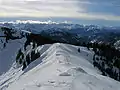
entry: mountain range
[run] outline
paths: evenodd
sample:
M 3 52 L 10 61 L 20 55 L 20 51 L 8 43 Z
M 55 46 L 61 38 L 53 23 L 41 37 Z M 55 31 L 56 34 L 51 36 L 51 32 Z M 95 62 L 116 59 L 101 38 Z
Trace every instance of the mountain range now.
M 86 43 L 91 42 L 106 43 L 116 47 L 119 47 L 119 28 L 117 27 L 101 27 L 93 25 L 84 25 L 64 23 L 53 23 L 49 21 L 49 23 L 34 22 L 30 23 L 30 21 L 26 23 L 27 22 L 24 23 L 19 21 L 19 23 L 11 22 L 4 23 L 2 22 L 0 28 L 1 26 L 0 33 L 0 90 L 109 90 L 120 90 L 119 86 L 120 82 L 113 79 L 105 72 L 106 75 L 103 76 L 103 72 L 93 63 L 98 59 L 94 60 L 93 58 L 95 55 L 95 51 L 93 47 L 90 47 L 86 46 Z M 101 58 L 101 56 L 97 55 L 96 54 L 96 58 Z M 116 68 L 115 66 L 115 70 L 119 70 Z M 106 63 L 106 67 L 108 67 L 107 65 Z

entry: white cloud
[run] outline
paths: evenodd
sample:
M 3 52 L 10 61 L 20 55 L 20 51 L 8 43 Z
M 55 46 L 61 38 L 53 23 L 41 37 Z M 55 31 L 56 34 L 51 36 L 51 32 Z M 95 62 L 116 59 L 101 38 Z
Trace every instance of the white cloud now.
M 80 14 L 79 12 L 78 17 L 79 18 L 83 18 L 87 20 L 102 20 L 115 21 L 120 21 L 120 16 L 111 15 L 103 14 L 92 14 L 86 13 L 82 13 Z
M 94 20 L 98 19 L 103 20 L 112 20 L 116 21 L 120 20 L 120 16 L 111 15 L 101 14 L 93 14 L 87 13 L 87 8 L 83 6 L 85 5 L 83 4 L 93 4 L 91 3 L 96 4 L 94 3 L 86 0 L 82 1 L 84 0 L 0 0 L 0 17 L 63 17 L 80 18 L 90 20 Z
M 40 15 L 41 18 L 43 14 L 43 17 L 48 15 L 49 16 L 59 16 L 58 14 L 62 15 L 66 14 L 65 15 L 67 14 L 74 13 L 78 11 L 82 11 L 81 12 L 85 10 L 79 7 L 79 9 L 76 5 L 77 2 L 75 1 L 71 1 L 65 0 L 67 1 L 61 0 L 4 0 L 0 6 L 0 9 L 1 13 L 4 13 L 6 17 L 7 16 L 10 16 L 12 12 L 14 14 L 11 16 L 17 16 L 15 15 L 22 16 L 20 15 L 24 16 L 24 13 L 25 14 L 29 14 L 28 15 L 29 16 L 32 16 L 31 12 L 32 13 L 38 13 L 38 15 L 33 15 L 36 16 Z M 47 14 L 47 15 L 44 14 L 48 13 Z M 0 14 L 2 15 L 4 14 Z M 26 15 L 25 16 L 27 16 L 27 15 Z

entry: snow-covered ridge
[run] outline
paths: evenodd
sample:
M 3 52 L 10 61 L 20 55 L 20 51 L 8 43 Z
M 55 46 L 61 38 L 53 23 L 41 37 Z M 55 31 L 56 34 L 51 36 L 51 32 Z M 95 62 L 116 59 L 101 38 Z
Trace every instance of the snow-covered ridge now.
M 15 21 L 10 21 L 0 22 L 2 24 L 6 23 L 15 24 L 28 24 L 26 23 L 35 24 L 58 24 L 62 23 L 63 24 L 68 24 L 66 23 L 70 24 L 71 23 L 67 21 L 61 22 L 57 22 L 49 20 L 45 21 L 41 21 L 35 20 L 37 21 L 33 20 L 17 20 Z
M 90 27 L 91 29 L 94 28 L 92 29 L 96 28 L 99 29 L 103 28 L 110 29 L 119 29 L 120 27 L 120 26 L 104 26 L 89 24 L 76 24 L 71 21 L 67 21 L 67 20 L 59 22 L 61 21 L 59 21 L 45 20 L 18 20 L 14 21 L 0 21 L 0 24 L 6 24 L 4 23 L 13 24 L 29 24 L 27 23 L 32 24 L 70 24 L 74 26 L 74 24 L 76 28 L 77 26 L 82 27 Z
M 56 44 L 48 44 L 37 47 L 36 50 L 40 52 L 41 53 L 41 57 L 36 60 L 29 65 L 24 71 L 20 71 L 20 69 L 14 69 L 8 72 L 14 72 L 14 74 L 7 74 L 7 80 L 4 74 L 3 78 L 2 76 L 3 80 L 0 80 L 0 89 L 3 90 L 120 90 L 119 86 L 120 84 L 120 83 L 108 77 L 107 77 L 100 75 L 100 73 L 97 69 L 93 67 L 92 62 L 93 52 L 85 47 L 80 47 L 72 45 L 59 43 L 54 43 Z M 78 48 L 80 48 L 80 53 L 78 52 Z

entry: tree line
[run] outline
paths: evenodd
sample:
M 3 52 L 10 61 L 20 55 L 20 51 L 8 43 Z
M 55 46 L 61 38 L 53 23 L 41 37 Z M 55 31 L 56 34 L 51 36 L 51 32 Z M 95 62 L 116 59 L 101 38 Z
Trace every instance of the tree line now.
M 26 55 L 25 55 L 21 49 L 19 49 L 17 55 L 16 56 L 16 60 L 17 64 L 22 65 L 22 70 L 24 70 L 30 63 L 34 61 L 38 58 L 40 57 L 40 52 L 38 50 L 37 53 L 35 49 L 34 49 Z
M 120 50 L 116 49 L 113 45 L 104 43 L 100 43 L 94 42 L 96 43 L 90 43 L 86 44 L 86 47 L 89 48 L 87 49 L 92 48 L 94 52 L 93 60 L 93 64 L 95 68 L 96 67 L 101 71 L 103 75 L 108 76 L 116 80 L 120 81 Z

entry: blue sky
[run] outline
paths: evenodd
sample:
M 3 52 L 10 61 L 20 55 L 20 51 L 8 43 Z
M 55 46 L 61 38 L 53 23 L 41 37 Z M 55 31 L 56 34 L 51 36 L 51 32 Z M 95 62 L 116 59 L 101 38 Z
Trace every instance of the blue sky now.
M 96 24 L 115 25 L 119 25 L 120 21 L 120 11 L 119 13 L 120 7 L 120 0 L 0 0 L 0 20 L 6 20 L 6 18 L 12 19 L 15 18 L 20 19 L 24 17 L 31 19 L 36 19 L 49 18 L 53 18 L 53 20 L 58 20 L 56 19 L 57 17 L 59 21 L 62 17 L 62 20 L 70 20 L 74 22 L 75 23 L 92 24 Z

